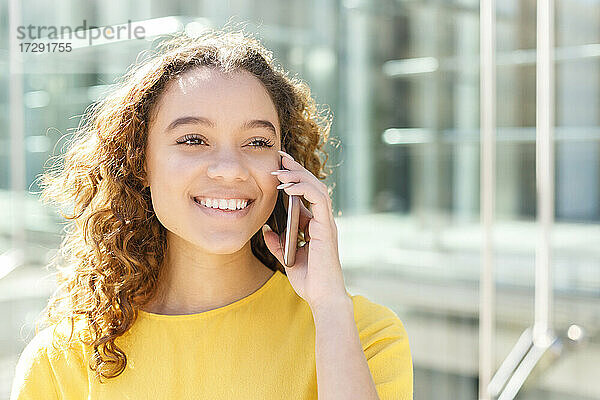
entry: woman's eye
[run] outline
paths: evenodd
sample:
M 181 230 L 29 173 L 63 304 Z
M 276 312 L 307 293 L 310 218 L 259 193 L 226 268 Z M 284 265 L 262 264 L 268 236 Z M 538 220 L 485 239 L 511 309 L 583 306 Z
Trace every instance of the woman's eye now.
M 192 135 L 186 135 L 179 141 L 177 141 L 178 144 L 182 144 L 188 146 L 194 146 L 200 144 L 198 141 L 204 142 L 204 139 L 200 137 Z M 263 139 L 253 139 L 250 145 L 251 147 L 262 148 L 268 148 L 273 147 L 273 142 Z
M 189 143 L 187 142 L 194 141 L 203 141 L 203 139 L 199 137 L 191 135 L 191 136 L 185 135 L 182 140 L 177 142 L 179 144 L 183 144 L 189 146 L 193 146 L 197 144 L 199 143 Z
M 269 148 L 273 146 L 273 144 L 269 141 L 262 139 L 256 139 L 251 142 L 252 143 L 261 143 L 261 145 L 254 145 L 251 147 L 268 148 Z

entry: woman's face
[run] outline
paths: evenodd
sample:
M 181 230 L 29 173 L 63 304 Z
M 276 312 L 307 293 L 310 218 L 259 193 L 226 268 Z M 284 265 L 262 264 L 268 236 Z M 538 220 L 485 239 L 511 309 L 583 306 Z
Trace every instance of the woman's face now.
M 227 75 L 207 67 L 200 67 L 187 72 L 169 83 L 160 97 L 151 119 L 146 150 L 145 166 L 154 210 L 160 222 L 173 235 L 209 253 L 218 254 L 231 254 L 241 249 L 268 219 L 276 203 L 278 179 L 269 173 L 280 168 L 281 133 L 276 109 L 268 93 L 259 80 L 245 70 Z M 197 202 L 209 198 L 214 200 L 237 199 L 251 199 L 245 211 L 227 212 L 207 208 Z

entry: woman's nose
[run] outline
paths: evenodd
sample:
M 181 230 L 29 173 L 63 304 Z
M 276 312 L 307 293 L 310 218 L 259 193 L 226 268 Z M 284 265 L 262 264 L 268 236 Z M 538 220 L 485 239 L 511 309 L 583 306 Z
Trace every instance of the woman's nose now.
M 240 157 L 230 152 L 221 152 L 210 160 L 207 170 L 207 174 L 210 178 L 215 179 L 221 178 L 230 181 L 240 180 L 242 181 L 247 179 L 249 175 L 248 168 Z

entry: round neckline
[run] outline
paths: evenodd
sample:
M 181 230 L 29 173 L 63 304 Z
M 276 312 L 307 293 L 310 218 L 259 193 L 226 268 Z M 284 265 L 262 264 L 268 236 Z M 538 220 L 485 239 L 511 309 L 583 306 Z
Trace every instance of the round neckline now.
M 249 302 L 250 302 L 259 297 L 271 287 L 284 275 L 281 271 L 276 270 L 274 274 L 260 287 L 256 290 L 248 295 L 234 302 L 218 308 L 201 312 L 200 313 L 186 314 L 172 315 L 151 313 L 140 309 L 137 310 L 139 315 L 149 319 L 175 321 L 194 319 L 207 318 L 214 315 L 229 311 L 244 305 Z

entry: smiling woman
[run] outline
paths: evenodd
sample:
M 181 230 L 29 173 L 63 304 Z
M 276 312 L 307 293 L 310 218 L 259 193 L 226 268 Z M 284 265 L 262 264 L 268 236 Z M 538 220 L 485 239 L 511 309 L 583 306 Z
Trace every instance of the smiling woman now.
M 42 177 L 43 198 L 74 209 L 66 218 L 74 222 L 55 261 L 59 288 L 49 302 L 45 319 L 36 326 L 36 335 L 19 358 L 11 398 L 110 398 L 313 399 L 317 398 L 412 399 L 412 364 L 406 331 L 397 316 L 387 308 L 346 292 L 337 247 L 337 229 L 332 215 L 330 189 L 321 181 L 327 177 L 323 148 L 328 140 L 331 118 L 321 117 L 306 85 L 274 65 L 272 54 L 244 32 L 212 31 L 195 39 L 178 34 L 161 45 L 156 53 L 133 67 L 106 98 L 91 108 L 60 165 Z M 302 198 L 298 240 L 308 242 L 298 250 L 295 265 L 283 266 L 280 228 L 286 225 L 285 197 L 292 195 Z
M 278 112 L 269 94 L 259 79 L 245 70 L 226 72 L 206 66 L 199 66 L 180 74 L 166 84 L 150 114 L 146 152 L 144 185 L 150 188 L 152 205 L 158 219 L 166 229 L 170 250 L 166 270 L 170 271 L 169 290 L 165 290 L 164 296 L 148 306 L 156 312 L 188 314 L 227 304 L 240 298 L 266 281 L 275 272 L 253 254 L 250 239 L 268 219 L 274 208 L 278 197 L 277 179 L 268 173 L 279 168 L 281 140 Z M 251 201 L 249 206 L 237 211 L 222 211 L 218 208 L 236 208 L 238 201 Z M 212 198 L 211 207 L 197 207 L 199 198 Z M 185 268 L 198 271 L 189 277 L 174 272 Z M 193 266 L 186 261 L 190 254 L 195 254 Z M 215 297 L 206 287 L 216 289 L 219 294 Z M 270 145 L 266 148 L 260 145 L 261 141 Z

